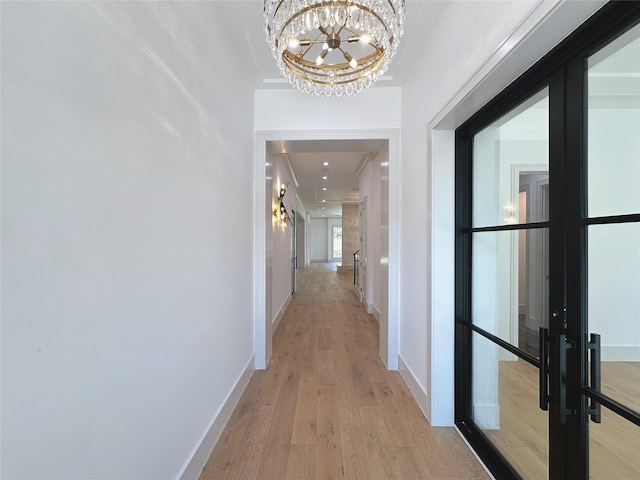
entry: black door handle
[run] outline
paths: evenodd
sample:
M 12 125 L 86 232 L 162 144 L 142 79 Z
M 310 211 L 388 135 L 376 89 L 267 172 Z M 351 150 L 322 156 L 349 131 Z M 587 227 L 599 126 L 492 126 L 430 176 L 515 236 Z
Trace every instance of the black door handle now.
M 601 347 L 600 334 L 590 334 L 590 340 L 587 344 L 587 347 L 590 352 L 590 387 L 597 392 L 600 392 L 601 386 Z M 590 398 L 589 407 L 589 413 L 591 420 L 595 423 L 601 423 L 601 407 L 595 398 Z
M 548 380 L 549 370 L 548 360 L 549 352 L 549 333 L 548 328 L 541 327 L 539 330 L 539 359 L 540 363 L 539 378 L 539 406 L 541 410 L 547 411 L 549 407 Z

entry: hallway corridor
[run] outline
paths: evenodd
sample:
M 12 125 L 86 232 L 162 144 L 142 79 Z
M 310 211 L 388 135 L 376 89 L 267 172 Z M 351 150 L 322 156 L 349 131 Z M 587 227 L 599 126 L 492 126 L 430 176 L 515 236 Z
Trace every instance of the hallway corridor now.
M 367 314 L 353 292 L 350 275 L 338 274 L 329 268 L 330 264 L 313 264 L 298 273 L 298 289 L 274 336 L 272 359 L 267 370 L 255 373 L 201 475 L 199 480 L 245 479 L 249 480 L 358 479 L 367 480 L 390 479 L 485 479 L 489 478 L 453 428 L 431 428 L 398 373 L 386 370 L 378 354 L 378 325 L 373 316 Z

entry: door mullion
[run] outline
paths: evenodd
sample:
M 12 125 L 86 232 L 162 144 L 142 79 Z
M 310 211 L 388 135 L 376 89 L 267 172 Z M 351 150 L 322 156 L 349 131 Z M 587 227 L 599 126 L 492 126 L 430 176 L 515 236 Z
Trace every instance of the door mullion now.
M 549 231 L 549 337 L 550 341 L 549 358 L 549 480 L 562 480 L 567 478 L 567 433 L 566 422 L 560 420 L 564 418 L 564 380 L 567 374 L 558 367 L 565 364 L 560 347 L 564 341 L 565 327 L 564 323 L 566 307 L 566 267 L 565 248 L 566 236 L 565 221 L 566 215 L 564 202 L 560 201 L 564 197 L 565 171 L 565 153 L 564 114 L 565 104 L 564 75 L 561 69 L 553 75 L 549 83 L 549 178 L 550 192 Z
M 587 239 L 585 227 L 582 221 L 586 207 L 586 181 L 587 177 L 586 146 L 586 120 L 585 109 L 586 95 L 585 62 L 584 57 L 580 55 L 569 62 L 566 67 L 566 85 L 571 86 L 565 90 L 565 153 L 565 195 L 562 200 L 566 210 L 566 255 L 567 275 L 566 294 L 567 316 L 566 331 L 567 339 L 575 347 L 567 352 L 566 366 L 567 370 L 567 405 L 574 413 L 567 418 L 567 479 L 582 479 L 589 478 L 588 406 L 586 397 L 581 394 L 581 389 L 587 378 L 587 366 L 585 353 L 587 348 L 586 327 L 586 308 L 587 290 L 586 279 L 587 267 L 586 263 Z

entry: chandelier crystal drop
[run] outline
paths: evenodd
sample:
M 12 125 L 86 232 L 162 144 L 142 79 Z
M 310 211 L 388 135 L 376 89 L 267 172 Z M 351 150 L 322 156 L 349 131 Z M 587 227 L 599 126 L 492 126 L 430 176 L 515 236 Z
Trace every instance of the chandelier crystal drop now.
M 272 53 L 283 76 L 296 88 L 310 94 L 328 97 L 350 96 L 359 93 L 373 84 L 384 74 L 397 50 L 400 39 L 404 32 L 405 0 L 264 0 L 265 34 Z

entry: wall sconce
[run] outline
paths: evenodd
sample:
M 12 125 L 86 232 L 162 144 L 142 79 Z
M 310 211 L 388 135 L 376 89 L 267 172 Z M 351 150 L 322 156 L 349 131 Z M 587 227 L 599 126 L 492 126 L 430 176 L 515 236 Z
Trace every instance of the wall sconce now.
M 277 202 L 279 202 L 279 207 L 274 208 L 273 215 L 283 223 L 290 222 L 290 218 L 288 213 L 283 202 L 284 195 L 286 194 L 287 186 L 288 188 L 288 184 L 282 184 L 277 198 Z

